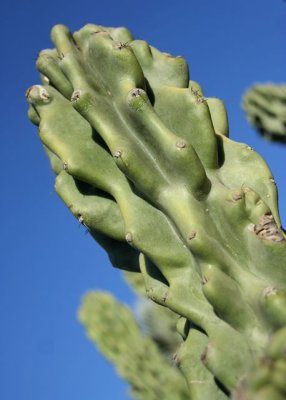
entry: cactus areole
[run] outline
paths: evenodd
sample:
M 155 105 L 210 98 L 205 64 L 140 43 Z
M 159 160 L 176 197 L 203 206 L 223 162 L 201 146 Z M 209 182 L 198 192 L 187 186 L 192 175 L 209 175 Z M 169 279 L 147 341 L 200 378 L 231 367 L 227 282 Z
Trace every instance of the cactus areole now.
M 43 84 L 30 87 L 26 94 L 30 106 L 29 117 L 39 128 L 39 134 L 56 176 L 56 191 L 74 215 L 107 251 L 114 266 L 134 272 L 141 271 L 149 298 L 182 316 L 177 328 L 185 338 L 176 356 L 176 360 L 187 380 L 191 399 L 206 400 L 226 399 L 271 400 L 286 398 L 285 372 L 286 368 L 286 237 L 281 225 L 277 203 L 277 189 L 271 171 L 262 157 L 246 144 L 235 142 L 228 137 L 227 113 L 221 100 L 204 95 L 199 84 L 190 79 L 187 63 L 184 59 L 160 51 L 142 40 L 134 40 L 127 28 L 111 28 L 89 24 L 73 34 L 65 25 L 55 25 L 51 34 L 55 48 L 41 51 L 36 63 Z

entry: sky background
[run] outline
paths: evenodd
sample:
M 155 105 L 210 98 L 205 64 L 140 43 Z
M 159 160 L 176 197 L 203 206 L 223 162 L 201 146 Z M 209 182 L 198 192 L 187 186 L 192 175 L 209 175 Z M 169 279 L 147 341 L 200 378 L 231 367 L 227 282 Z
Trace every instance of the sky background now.
M 53 187 L 54 178 L 38 138 L 36 129 L 26 118 L 27 107 L 24 92 L 31 85 L 40 82 L 34 65 L 37 54 L 43 48 L 51 47 L 49 32 L 55 23 L 65 23 L 73 31 L 90 22 L 111 26 L 127 26 L 136 38 L 146 40 L 163 51 L 185 56 L 190 66 L 191 78 L 201 83 L 207 96 L 217 96 L 224 100 L 229 113 L 231 138 L 247 143 L 264 156 L 271 168 L 279 188 L 282 221 L 286 221 L 285 146 L 264 142 L 248 124 L 241 108 L 241 97 L 246 88 L 256 81 L 286 82 L 286 3 L 281 0 L 226 0 L 126 1 L 52 0 L 48 1 L 10 0 L 1 6 L 0 24 L 1 36 L 1 134 L 0 159 L 2 174 L 1 209 L 0 274 L 0 398 L 4 400 L 102 400 L 129 400 L 126 383 L 119 378 L 113 368 L 98 352 L 87 338 L 76 316 L 81 297 L 87 290 L 98 288 L 112 291 L 120 300 L 132 305 L 135 297 L 122 279 L 120 273 L 111 267 L 105 254 L 80 226 L 54 192 Z

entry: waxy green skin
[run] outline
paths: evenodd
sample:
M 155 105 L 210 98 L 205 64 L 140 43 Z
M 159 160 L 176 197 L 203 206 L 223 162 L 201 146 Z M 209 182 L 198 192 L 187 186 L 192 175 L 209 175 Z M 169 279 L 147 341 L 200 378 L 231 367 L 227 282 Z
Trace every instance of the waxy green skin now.
M 183 340 L 176 328 L 179 316 L 167 308 L 157 304 L 146 297 L 146 291 L 144 281 L 141 273 L 137 273 L 126 271 L 124 271 L 124 278 L 138 297 L 135 307 L 137 319 L 142 329 L 157 345 L 163 354 L 170 360 L 173 358 L 175 353 Z
M 135 399 L 142 400 L 156 400 L 160 398 L 168 400 L 185 400 L 189 399 L 189 395 L 186 383 L 184 378 L 180 373 L 161 352 L 158 347 L 152 339 L 141 332 L 137 323 L 127 306 L 116 301 L 109 293 L 97 291 L 93 291 L 84 296 L 81 307 L 79 311 L 79 317 L 86 329 L 88 337 L 95 343 L 108 359 L 115 364 L 118 372 L 123 377 L 130 383 L 131 393 Z
M 248 89 L 243 98 L 243 107 L 250 123 L 257 129 L 260 134 L 268 140 L 286 144 L 286 84 L 264 83 L 257 83 Z
M 113 29 L 89 24 L 72 35 L 65 26 L 59 25 L 53 28 L 52 37 L 57 49 L 58 59 L 53 49 L 41 52 L 37 65 L 49 85 L 31 87 L 26 94 L 33 108 L 29 115 L 33 122 L 39 125 L 40 139 L 49 150 L 57 175 L 56 189 L 78 219 L 103 240 L 112 241 L 106 248 L 111 254 L 113 244 L 118 243 L 118 255 L 126 250 L 126 242 L 134 250 L 126 269 L 142 272 L 148 296 L 195 324 L 198 330 L 183 328 L 186 338 L 178 362 L 186 375 L 193 398 L 203 398 L 222 399 L 225 395 L 208 376 L 215 377 L 231 392 L 246 379 L 257 360 L 263 355 L 270 337 L 275 331 L 285 325 L 285 268 L 286 243 L 279 217 L 276 186 L 270 171 L 263 159 L 248 146 L 229 139 L 225 109 L 219 99 L 205 99 L 199 85 L 189 79 L 187 66 L 184 60 L 160 52 L 142 41 L 133 41 L 126 28 Z M 188 338 L 194 335 L 204 348 L 200 353 L 201 363 L 189 365 L 189 355 L 199 356 Z M 82 180 L 94 193 L 88 196 L 74 184 Z M 198 373 L 207 376 L 208 385 L 200 385 L 194 377 Z

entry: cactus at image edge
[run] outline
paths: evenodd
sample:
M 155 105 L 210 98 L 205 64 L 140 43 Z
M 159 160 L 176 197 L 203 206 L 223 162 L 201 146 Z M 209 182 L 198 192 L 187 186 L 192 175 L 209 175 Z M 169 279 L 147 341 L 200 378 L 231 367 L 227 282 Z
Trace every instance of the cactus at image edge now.
M 179 369 L 175 367 L 173 359 L 176 351 L 182 340 L 176 330 L 178 316 L 168 309 L 143 298 L 145 287 L 140 273 L 133 273 L 125 271 L 125 277 L 139 296 L 136 307 L 136 320 L 129 308 L 120 303 L 108 292 L 94 291 L 85 294 L 79 313 L 79 319 L 84 324 L 88 336 L 105 356 L 114 364 L 118 372 L 130 385 L 132 397 L 136 399 L 160 399 L 158 398 L 183 400 L 189 398 L 186 382 Z
M 286 320 L 285 270 L 286 242 L 279 215 L 275 181 L 265 161 L 251 148 L 228 138 L 227 116 L 222 102 L 215 98 L 206 98 L 198 84 L 189 80 L 187 64 L 183 58 L 163 53 L 141 40 L 134 40 L 125 28 L 115 29 L 89 24 L 73 34 L 63 25 L 54 26 L 51 37 L 57 49 L 41 51 L 36 65 L 42 76 L 43 84 L 30 87 L 26 94 L 30 105 L 29 117 L 39 128 L 39 134 L 56 174 L 56 190 L 74 214 L 107 251 L 114 266 L 134 272 L 141 271 L 148 297 L 179 315 L 177 327 L 184 340 L 177 353 L 176 360 L 187 380 L 191 399 L 264 399 L 272 392 L 273 400 L 285 398 L 285 390 L 278 377 L 286 363 L 284 352 L 280 348 L 279 363 L 268 351 L 276 337 L 283 337 Z M 254 384 L 253 370 L 260 372 L 265 359 L 279 371 L 271 377 L 262 374 L 259 385 Z
M 79 312 L 80 321 L 85 325 L 89 338 L 93 340 L 106 357 L 115 364 L 118 372 L 123 377 L 130 383 L 131 391 L 132 396 L 136 399 L 144 400 L 148 399 L 153 400 L 161 399 L 180 400 L 184 400 L 189 398 L 186 382 L 181 374 L 161 353 L 158 347 L 151 338 L 141 333 L 138 325 L 128 307 L 115 300 L 111 294 L 105 292 L 96 291 L 86 294 Z
M 248 89 L 243 98 L 243 107 L 249 121 L 258 131 L 262 135 L 268 140 L 275 141 L 282 143 L 286 143 L 286 84 L 264 83 L 257 83 Z

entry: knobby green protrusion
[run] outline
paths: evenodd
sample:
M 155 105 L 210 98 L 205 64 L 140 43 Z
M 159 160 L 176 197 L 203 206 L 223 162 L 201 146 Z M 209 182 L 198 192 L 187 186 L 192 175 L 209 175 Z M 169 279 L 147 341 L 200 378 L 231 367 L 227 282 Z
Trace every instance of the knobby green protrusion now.
M 188 400 L 189 396 L 185 380 L 177 368 L 163 356 L 154 341 L 149 337 L 141 333 L 138 325 L 128 307 L 118 302 L 109 293 L 96 291 L 88 293 L 84 298 L 79 314 L 80 319 L 86 329 L 88 337 L 95 343 L 102 352 L 115 366 L 120 375 L 126 379 L 130 384 L 131 392 L 135 399 L 142 400 L 156 400 L 160 399 L 173 400 Z
M 270 338 L 285 326 L 285 301 L 286 237 L 281 225 L 277 203 L 277 190 L 273 176 L 264 160 L 249 146 L 229 140 L 226 110 L 219 99 L 205 97 L 199 84 L 190 79 L 187 65 L 183 57 L 173 57 L 154 48 L 143 41 L 135 41 L 125 28 L 115 29 L 90 24 L 73 34 L 64 25 L 56 25 L 51 34 L 57 50 L 42 51 L 37 66 L 45 84 L 32 86 L 27 92 L 32 123 L 39 125 L 39 134 L 51 160 L 52 167 L 56 173 L 56 190 L 78 219 L 107 251 L 114 265 L 135 272 L 141 271 L 148 297 L 180 316 L 178 327 L 185 341 L 178 353 L 178 363 L 187 380 L 193 399 L 222 399 L 241 389 L 246 393 L 251 386 L 251 373 L 265 353 Z M 277 375 L 254 394 L 258 400 L 263 400 L 267 395 L 280 396 L 283 390 Z M 200 386 L 197 381 L 208 383 Z
M 150 336 L 164 354 L 170 358 L 172 358 L 178 347 L 181 343 L 182 339 L 176 329 L 179 316 L 167 308 L 153 302 L 149 299 L 146 299 L 146 288 L 141 273 L 124 271 L 124 277 L 138 296 L 138 299 L 136 305 L 136 312 L 138 319 L 138 321 L 143 331 Z

